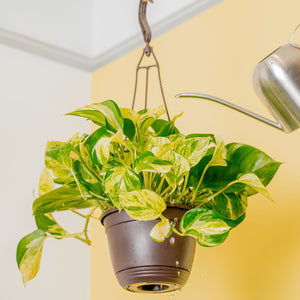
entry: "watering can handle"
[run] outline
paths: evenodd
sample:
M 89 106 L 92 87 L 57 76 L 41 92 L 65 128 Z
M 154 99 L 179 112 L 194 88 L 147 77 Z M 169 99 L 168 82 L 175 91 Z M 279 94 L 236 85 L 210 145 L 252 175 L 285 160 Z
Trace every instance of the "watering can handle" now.
M 193 93 L 182 93 L 175 96 L 177 99 L 180 98 L 195 98 L 209 100 L 223 105 L 231 108 L 244 114 L 262 122 L 276 128 L 281 130 L 284 131 L 284 130 L 280 122 L 277 119 L 277 122 L 272 121 L 252 112 L 245 109 L 241 107 L 231 103 L 224 100 L 210 95 Z M 275 115 L 274 118 L 276 119 Z
M 293 31 L 290 37 L 289 43 L 293 45 L 295 45 L 293 42 L 294 36 L 296 32 L 300 27 L 300 24 L 298 24 Z

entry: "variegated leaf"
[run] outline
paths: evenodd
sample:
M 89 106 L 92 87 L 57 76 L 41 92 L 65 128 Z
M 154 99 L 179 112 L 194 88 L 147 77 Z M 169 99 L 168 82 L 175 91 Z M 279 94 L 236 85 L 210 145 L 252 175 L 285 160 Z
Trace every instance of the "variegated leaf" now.
M 113 203 L 119 210 L 122 206 L 120 203 L 119 194 L 124 193 L 142 189 L 142 185 L 140 177 L 132 170 L 128 168 L 124 167 L 115 167 L 110 175 L 106 178 L 105 183 L 105 190 L 109 195 Z
M 162 115 L 165 113 L 165 110 L 163 106 L 159 106 L 159 107 L 152 109 L 147 110 L 143 113 L 140 116 L 137 122 L 137 126 L 141 135 L 145 134 L 153 123 L 156 120 Z
M 43 244 L 47 236 L 44 232 L 40 230 L 36 230 L 21 239 L 18 245 L 17 250 L 17 263 L 22 275 L 23 280 L 24 284 L 35 277 L 39 270 L 41 255 L 43 247 Z
M 188 162 L 184 157 L 177 153 L 173 151 L 169 151 L 166 155 L 163 156 L 164 159 L 170 161 L 172 164 L 172 168 L 168 173 L 164 174 L 165 177 L 170 186 L 174 187 L 178 185 L 178 184 L 186 173 L 190 170 L 190 166 Z
M 180 225 L 180 229 L 183 234 L 193 236 L 195 237 L 200 245 L 210 247 L 218 245 L 225 241 L 227 237 L 231 227 L 216 213 L 212 210 L 204 208 L 194 208 L 185 213 L 181 220 Z
M 124 119 L 126 118 L 132 121 L 133 121 L 134 124 L 136 124 L 140 116 L 138 113 L 131 109 L 127 108 L 120 108 L 122 115 Z
M 219 137 L 216 137 L 216 146 L 212 157 L 209 163 L 209 166 L 227 166 L 226 157 L 226 150 L 224 141 Z
M 165 157 L 168 157 L 170 154 L 177 146 L 184 138 L 180 138 L 172 142 L 166 143 L 164 143 L 156 147 L 153 147 L 151 150 L 154 154 L 155 155 L 159 158 L 167 160 L 169 160 Z M 172 151 L 170 151 L 171 149 Z
M 155 225 L 154 226 L 151 230 L 150 235 L 153 240 L 157 242 L 162 242 L 171 235 L 171 234 L 173 230 L 173 225 L 170 224 L 169 219 L 165 218 L 162 219 L 162 220 Z
M 263 185 L 258 176 L 253 173 L 249 173 L 238 177 L 237 183 L 238 182 L 245 184 L 253 189 L 257 192 L 263 195 L 269 199 L 269 200 L 273 201 L 273 200 L 270 194 L 264 185 Z
M 95 205 L 95 201 L 90 197 L 84 200 L 78 190 L 69 186 L 62 186 L 43 195 L 36 199 L 33 203 L 33 215 L 39 214 L 43 214 L 56 211 L 62 211 L 67 210 L 70 208 L 87 208 Z
M 52 176 L 48 169 L 45 166 L 41 174 L 39 181 L 39 196 L 43 196 L 42 195 L 47 193 L 54 189 L 54 184 Z
M 118 132 L 112 136 L 110 137 L 101 137 L 97 142 L 94 147 L 92 151 L 92 155 L 96 154 L 94 155 L 98 158 L 97 159 L 101 165 L 106 165 L 109 159 L 110 155 L 110 146 L 112 142 L 115 142 L 121 144 L 124 142 L 123 130 L 118 130 Z
M 157 158 L 152 152 L 148 151 L 144 152 L 143 152 L 137 157 L 136 162 L 136 170 L 138 173 L 142 171 L 152 172 L 161 173 L 166 173 L 170 171 L 172 167 L 172 163 L 168 161 Z
M 149 138 L 148 145 L 147 147 L 149 151 L 152 151 L 152 148 L 159 147 L 165 144 L 171 143 L 170 142 L 170 140 L 168 138 L 164 137 L 154 137 L 150 136 Z
M 54 218 L 51 213 L 46 213 L 48 214 L 37 214 L 35 217 L 36 224 L 38 229 L 42 230 L 43 232 L 47 232 L 52 234 L 55 235 L 63 235 L 67 234 L 67 230 L 66 232 L 57 222 Z
M 120 110 L 118 106 L 113 100 L 108 100 L 103 102 L 87 105 L 67 114 L 68 115 L 72 115 L 86 118 L 92 121 L 96 124 L 100 126 L 109 127 L 108 129 L 112 129 L 112 130 L 116 131 L 123 128 L 124 124 L 123 118 Z
M 213 201 L 214 210 L 222 217 L 226 219 L 235 220 L 245 213 L 248 204 L 247 195 L 245 192 L 239 192 L 234 193 L 222 193 L 214 198 Z
M 143 190 L 128 192 L 129 193 L 120 194 L 121 205 L 125 209 L 129 216 L 134 219 L 144 221 L 153 220 L 157 219 L 166 208 L 166 204 L 164 200 L 160 196 L 154 192 L 146 189 L 141 189 Z
M 201 159 L 206 153 L 210 144 L 212 138 L 208 137 L 191 137 L 193 138 L 186 139 L 182 141 L 176 146 L 175 151 L 176 152 L 182 156 L 187 159 L 191 167 L 195 166 Z

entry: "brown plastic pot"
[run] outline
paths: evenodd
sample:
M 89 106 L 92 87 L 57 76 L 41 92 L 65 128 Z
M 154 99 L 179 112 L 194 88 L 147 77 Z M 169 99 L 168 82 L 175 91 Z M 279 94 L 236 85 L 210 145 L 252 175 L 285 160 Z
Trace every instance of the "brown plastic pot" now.
M 171 292 L 182 288 L 188 279 L 192 266 L 194 255 L 196 242 L 194 238 L 187 236 L 180 236 L 174 233 L 162 243 L 156 242 L 149 236 L 151 229 L 159 220 L 149 221 L 137 221 L 128 216 L 124 210 L 120 212 L 114 208 L 101 215 L 101 222 L 105 226 L 109 247 L 111 259 L 116 276 L 121 286 L 128 291 L 143 293 L 158 293 Z M 177 229 L 181 218 L 187 210 L 184 206 L 170 206 L 163 213 L 173 224 Z

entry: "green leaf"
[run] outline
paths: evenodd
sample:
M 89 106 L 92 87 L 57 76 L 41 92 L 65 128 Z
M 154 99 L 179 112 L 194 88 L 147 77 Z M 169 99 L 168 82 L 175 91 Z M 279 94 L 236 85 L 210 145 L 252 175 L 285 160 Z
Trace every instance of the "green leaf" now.
M 169 219 L 165 218 L 162 219 L 162 220 L 155 225 L 154 226 L 151 230 L 150 235 L 153 240 L 157 242 L 162 242 L 171 235 L 171 234 L 173 230 L 173 225 L 170 224 Z
M 235 220 L 225 219 L 224 220 L 231 228 L 235 228 L 236 227 L 241 223 L 243 222 L 246 216 L 245 212 L 244 214 L 240 216 L 240 217 Z
M 119 195 L 122 193 L 124 193 L 142 189 L 142 185 L 140 177 L 132 170 L 126 167 L 116 167 L 111 170 L 111 174 L 105 179 L 105 191 L 109 194 L 110 198 L 115 206 L 120 209 L 122 206 L 120 202 Z
M 203 182 L 204 186 L 216 191 L 217 191 L 227 185 L 231 182 L 236 180 L 240 174 L 253 173 L 257 175 L 265 187 L 269 183 L 278 169 L 281 163 L 277 162 L 260 150 L 251 146 L 242 144 L 233 143 L 226 146 L 227 152 L 226 158 L 227 166 L 214 166 L 209 168 L 206 173 Z M 199 179 L 206 164 L 209 163 L 210 156 L 208 155 L 203 158 L 200 163 L 191 169 L 190 176 L 190 183 L 193 187 Z M 238 192 L 245 189 L 249 197 L 257 192 L 250 187 L 241 184 L 235 184 L 229 187 L 226 191 L 226 193 Z
M 72 115 L 86 118 L 90 120 L 96 124 L 100 126 L 106 127 L 115 131 L 120 130 L 118 129 L 123 129 L 124 123 L 123 117 L 120 110 L 118 106 L 115 102 L 111 100 L 106 101 L 85 106 L 67 114 L 68 115 Z
M 47 193 L 54 189 L 54 184 L 52 176 L 48 169 L 45 166 L 41 174 L 39 182 L 39 196 L 43 196 L 42 195 Z
M 240 175 L 237 181 L 238 182 L 245 184 L 253 189 L 257 192 L 263 195 L 269 199 L 269 200 L 273 201 L 272 197 L 271 196 L 267 190 L 258 177 L 253 173 L 249 173 L 241 176 Z
M 37 230 L 22 238 L 19 243 L 17 249 L 17 263 L 22 275 L 23 281 L 26 286 L 27 282 L 35 277 L 39 270 L 41 255 L 44 242 L 46 238 L 46 234 L 41 230 Z
M 170 171 L 172 167 L 172 163 L 168 161 L 157 158 L 152 152 L 148 151 L 144 152 L 143 152 L 137 157 L 136 162 L 136 170 L 138 173 L 142 171 L 152 172 L 161 173 L 166 173 Z
M 63 186 L 48 193 L 43 195 L 35 200 L 33 204 L 33 213 L 34 215 L 38 214 L 42 214 L 56 211 L 60 211 L 67 210 L 70 208 L 87 208 L 95 205 L 95 201 L 93 198 L 89 198 L 86 200 L 83 199 L 80 193 L 77 189 L 72 188 L 68 186 Z
M 128 215 L 134 219 L 142 221 L 153 220 L 157 219 L 166 208 L 166 203 L 159 195 L 152 191 L 144 189 L 143 190 L 128 192 L 129 193 L 120 194 L 119 199 L 120 197 L 121 204 L 128 214 Z
M 203 208 L 194 208 L 185 213 L 181 220 L 180 225 L 180 229 L 183 234 L 193 236 L 195 237 L 200 245 L 209 247 L 216 246 L 224 242 L 227 237 L 230 230 L 230 226 L 215 212 L 209 209 Z
M 231 162 L 232 168 L 236 170 L 236 177 L 240 174 L 253 173 L 257 175 L 261 181 L 264 186 L 268 185 L 274 176 L 278 169 L 281 163 L 273 160 L 272 158 L 262 151 L 254 147 L 244 144 L 235 143 L 231 143 L 226 146 L 227 150 L 227 160 Z M 247 192 L 248 196 L 256 193 L 256 191 L 248 187 Z
M 79 161 L 74 161 L 72 164 L 72 172 L 77 181 L 76 182 L 78 186 L 78 183 L 89 191 L 90 191 L 100 196 L 104 193 L 104 189 L 103 184 L 102 184 L 92 176 L 91 175 L 87 170 L 85 166 Z
M 182 156 L 187 159 L 191 167 L 195 166 L 207 152 L 209 146 L 211 141 L 211 137 L 191 137 L 193 138 L 186 139 L 182 141 L 176 146 L 175 151 Z
M 124 119 L 124 127 L 123 132 L 124 130 L 124 135 L 128 137 L 130 139 L 128 140 L 133 140 L 136 134 L 136 129 L 134 124 L 132 120 L 125 118 Z
M 51 213 L 46 213 L 48 214 L 37 214 L 35 217 L 36 224 L 38 229 L 42 230 L 43 232 L 47 232 L 54 235 L 63 235 L 67 234 L 67 230 L 66 232 L 57 222 L 54 218 Z
M 214 198 L 213 201 L 214 210 L 223 218 L 227 219 L 234 220 L 238 219 L 240 216 L 244 214 L 247 208 L 248 203 L 247 196 L 245 192 L 241 192 L 239 193 L 222 193 Z
M 175 126 L 175 120 L 183 114 L 184 113 L 181 113 L 173 118 L 171 121 L 167 121 L 162 119 L 158 119 L 153 122 L 151 126 L 154 131 L 156 132 L 157 136 L 166 137 L 170 135 L 177 134 L 179 134 L 180 133 L 178 129 Z

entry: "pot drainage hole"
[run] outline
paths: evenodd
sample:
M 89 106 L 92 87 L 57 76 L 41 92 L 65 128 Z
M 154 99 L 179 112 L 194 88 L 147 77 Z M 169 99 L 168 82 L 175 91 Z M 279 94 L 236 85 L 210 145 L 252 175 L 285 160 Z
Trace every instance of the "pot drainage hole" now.
M 157 284 L 146 284 L 148 285 L 143 285 L 138 287 L 139 290 L 148 291 L 161 291 L 169 289 L 169 286 L 165 285 Z

